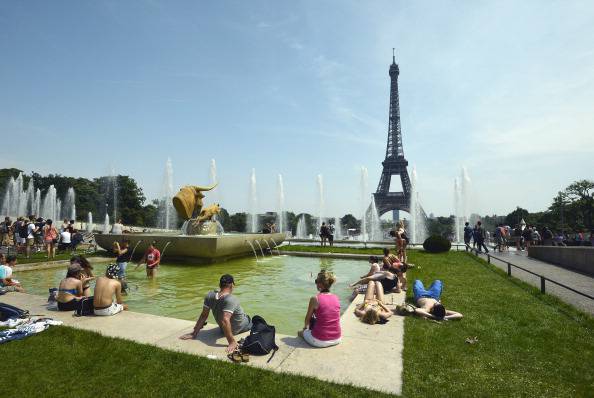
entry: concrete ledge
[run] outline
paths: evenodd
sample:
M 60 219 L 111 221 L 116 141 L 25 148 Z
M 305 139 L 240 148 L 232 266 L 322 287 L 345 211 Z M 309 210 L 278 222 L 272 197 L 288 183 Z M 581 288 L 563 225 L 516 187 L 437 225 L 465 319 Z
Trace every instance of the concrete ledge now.
M 532 246 L 528 248 L 528 255 L 533 258 L 563 267 L 569 269 L 578 271 L 591 276 L 594 276 L 594 247 L 573 247 L 551 246 Z
M 60 260 L 56 261 L 52 261 L 32 263 L 21 264 L 17 264 L 14 268 L 14 272 L 22 272 L 49 269 L 66 267 L 69 263 L 69 260 Z M 86 257 L 92 264 L 103 263 L 107 263 L 111 262 L 115 260 L 114 258 L 102 257 Z

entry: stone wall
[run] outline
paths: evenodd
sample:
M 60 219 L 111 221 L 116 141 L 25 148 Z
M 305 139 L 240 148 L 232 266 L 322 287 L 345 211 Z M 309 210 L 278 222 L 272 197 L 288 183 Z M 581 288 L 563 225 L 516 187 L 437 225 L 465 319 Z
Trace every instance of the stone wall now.
M 531 246 L 528 250 L 528 255 L 533 258 L 560 266 L 566 268 L 579 271 L 589 275 L 594 276 L 594 247 L 572 247 L 550 246 Z

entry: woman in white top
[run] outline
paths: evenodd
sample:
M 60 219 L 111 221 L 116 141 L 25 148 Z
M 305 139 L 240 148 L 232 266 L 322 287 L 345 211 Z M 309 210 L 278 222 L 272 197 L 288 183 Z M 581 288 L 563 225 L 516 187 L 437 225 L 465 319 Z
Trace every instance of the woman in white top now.
M 65 228 L 60 234 L 60 242 L 58 246 L 58 251 L 64 251 L 71 247 L 71 241 L 72 229 L 70 228 Z

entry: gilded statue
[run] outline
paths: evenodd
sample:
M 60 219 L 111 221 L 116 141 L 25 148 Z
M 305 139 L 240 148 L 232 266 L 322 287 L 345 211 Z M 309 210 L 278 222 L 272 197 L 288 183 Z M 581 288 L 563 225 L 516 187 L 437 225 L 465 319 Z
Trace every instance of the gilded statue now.
M 198 217 L 202 211 L 203 203 L 203 198 L 205 197 L 201 192 L 213 190 L 218 185 L 216 182 L 214 185 L 205 187 L 201 186 L 183 186 L 178 193 L 173 199 L 173 204 L 179 217 L 185 220 L 189 220 Z

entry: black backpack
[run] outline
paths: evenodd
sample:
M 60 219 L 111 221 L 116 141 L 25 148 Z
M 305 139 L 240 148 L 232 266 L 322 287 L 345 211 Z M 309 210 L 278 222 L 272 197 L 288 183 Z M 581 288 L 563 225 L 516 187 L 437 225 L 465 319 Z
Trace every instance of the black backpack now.
M 0 321 L 5 321 L 9 319 L 20 319 L 29 317 L 29 311 L 20 309 L 16 307 L 4 303 L 0 303 Z
M 94 315 L 94 306 L 93 297 L 85 297 L 81 299 L 80 299 L 78 303 L 77 307 L 74 313 L 75 316 L 85 316 Z
M 246 337 L 241 350 L 253 355 L 268 355 L 271 351 L 275 351 L 279 348 L 275 342 L 275 327 L 267 324 L 265 320 L 260 316 L 257 315 L 252 318 L 252 327 L 249 336 Z

